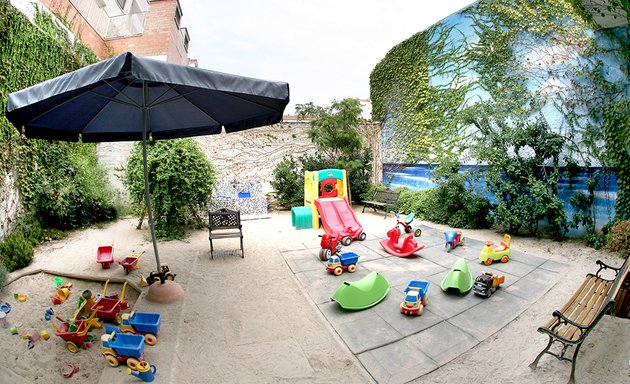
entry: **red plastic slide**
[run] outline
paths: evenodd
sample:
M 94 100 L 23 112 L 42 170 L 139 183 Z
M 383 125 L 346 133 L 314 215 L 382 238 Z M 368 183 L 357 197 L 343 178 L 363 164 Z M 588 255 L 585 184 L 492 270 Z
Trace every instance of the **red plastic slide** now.
M 331 235 L 339 235 L 342 239 L 346 238 L 363 240 L 365 237 L 362 226 L 358 221 L 354 212 L 350 206 L 346 198 L 321 198 L 314 201 L 315 205 L 320 215 L 325 232 Z M 347 244 L 342 241 L 345 245 L 349 245 L 349 240 Z

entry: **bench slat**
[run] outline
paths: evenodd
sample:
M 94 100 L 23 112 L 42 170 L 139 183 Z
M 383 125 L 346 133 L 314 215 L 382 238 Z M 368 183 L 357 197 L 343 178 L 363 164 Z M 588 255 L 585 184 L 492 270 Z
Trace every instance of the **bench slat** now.
M 573 321 L 581 325 L 588 326 L 590 323 L 600 311 L 604 303 L 611 286 L 611 282 L 601 280 L 598 277 L 596 283 L 593 288 L 584 298 L 585 301 L 578 303 L 578 306 L 570 318 Z M 564 325 L 564 332 L 558 332 L 559 335 L 569 340 L 578 340 L 582 333 L 577 331 L 580 328 L 570 325 Z
M 579 301 L 583 299 L 587 292 L 594 286 L 596 277 L 591 275 L 588 275 L 591 277 L 584 280 L 580 287 L 576 290 L 572 296 L 559 311 L 566 316 L 572 312 Z M 558 318 L 552 317 L 545 326 L 547 328 L 551 328 L 557 321 L 558 323 Z

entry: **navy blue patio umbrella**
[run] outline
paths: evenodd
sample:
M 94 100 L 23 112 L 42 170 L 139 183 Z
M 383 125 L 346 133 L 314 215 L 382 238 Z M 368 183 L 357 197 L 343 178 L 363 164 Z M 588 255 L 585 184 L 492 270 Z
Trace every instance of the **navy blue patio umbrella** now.
M 180 138 L 221 133 L 223 129 L 229 133 L 280 122 L 285 108 L 289 101 L 289 87 L 287 83 L 262 80 L 168 63 L 126 53 L 94 64 L 8 95 L 6 118 L 29 138 L 82 142 L 143 141 L 145 196 L 149 223 L 158 273 L 161 268 L 154 228 L 147 169 L 147 142 L 149 134 L 153 140 Z

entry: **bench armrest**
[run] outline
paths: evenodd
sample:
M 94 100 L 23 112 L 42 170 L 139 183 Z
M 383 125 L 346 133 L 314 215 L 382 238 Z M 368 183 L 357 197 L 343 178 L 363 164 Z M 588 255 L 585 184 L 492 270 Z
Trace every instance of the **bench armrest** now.
M 554 329 L 558 326 L 564 324 L 569 324 L 578 328 L 582 331 L 586 330 L 590 327 L 589 326 L 585 326 L 581 324 L 579 324 L 569 319 L 565 316 L 559 311 L 555 310 L 552 315 L 559 318 L 559 322 L 553 327 Z
M 616 278 L 620 271 L 621 267 L 613 267 L 604 263 L 603 261 L 597 259 L 596 264 L 599 265 L 599 268 L 596 273 L 596 277 L 601 278 L 600 273 L 602 270 L 611 269 L 615 271 L 615 278 Z

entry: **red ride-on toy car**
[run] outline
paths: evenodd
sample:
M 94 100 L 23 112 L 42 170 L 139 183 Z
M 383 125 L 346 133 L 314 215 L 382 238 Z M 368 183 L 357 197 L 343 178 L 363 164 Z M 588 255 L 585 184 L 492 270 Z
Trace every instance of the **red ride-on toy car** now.
M 318 235 L 321 237 L 319 256 L 320 260 L 326 261 L 334 254 L 340 252 L 342 246 L 338 235 L 331 235 L 326 233 L 322 235 Z

